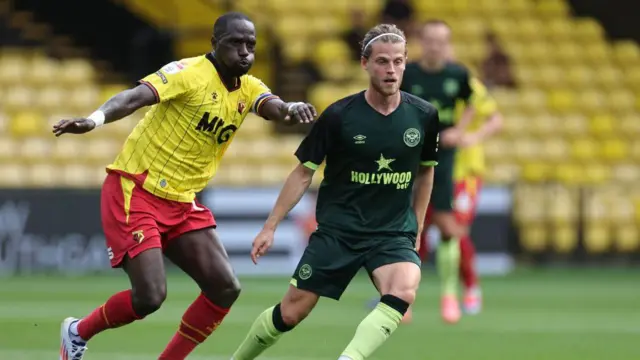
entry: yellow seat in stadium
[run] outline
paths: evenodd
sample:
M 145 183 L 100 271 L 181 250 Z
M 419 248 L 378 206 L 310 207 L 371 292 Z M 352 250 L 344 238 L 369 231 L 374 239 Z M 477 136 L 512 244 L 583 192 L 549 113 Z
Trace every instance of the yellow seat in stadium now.
M 0 162 L 10 161 L 15 160 L 18 151 L 18 147 L 17 140 L 12 137 L 8 136 L 0 136 Z
M 34 105 L 38 108 L 43 111 L 50 112 L 55 112 L 66 104 L 68 99 L 66 97 L 63 89 L 57 86 L 48 86 L 41 89 L 36 93 L 35 97 L 35 101 Z
M 625 162 L 617 165 L 612 169 L 613 179 L 616 181 L 622 183 L 634 184 L 640 182 L 640 168 L 635 164 Z
M 608 64 L 610 61 L 610 56 L 609 49 L 606 43 L 602 42 L 594 42 L 596 43 L 591 43 L 583 49 L 583 60 L 589 63 L 594 66 L 601 67 L 605 64 Z
M 520 108 L 530 114 L 537 114 L 541 108 L 543 109 L 547 107 L 546 98 L 546 94 L 538 89 L 523 89 L 519 91 L 520 93 Z
M 517 26 L 512 29 L 515 31 L 520 41 L 524 41 L 527 42 L 533 40 L 539 40 L 540 35 L 543 30 L 543 25 L 540 20 L 534 17 L 528 17 L 520 19 L 517 23 Z M 534 44 L 540 45 L 544 44 L 541 42 L 537 42 Z
M 582 171 L 583 173 L 582 167 L 574 163 L 563 163 L 557 165 L 554 170 L 554 178 L 560 182 L 564 184 L 573 185 L 581 183 L 583 178 Z
M 606 225 L 601 224 L 597 223 L 595 224 L 587 224 L 585 229 L 584 244 L 585 250 L 589 253 L 594 254 L 598 254 L 603 253 L 609 250 L 611 246 L 611 238 L 609 230 Z
M 552 41 L 559 41 L 557 42 L 565 41 L 571 38 L 572 31 L 571 22 L 567 18 L 559 17 L 549 19 L 549 20 L 543 29 L 546 38 Z
M 575 105 L 576 100 L 573 93 L 571 91 L 558 89 L 556 90 L 550 91 L 548 99 L 548 105 L 549 109 L 555 112 L 560 113 L 565 113 L 573 109 Z
M 21 111 L 25 109 L 30 109 L 33 105 L 34 100 L 35 96 L 31 88 L 21 85 L 12 85 L 10 91 L 7 90 L 3 95 L 2 104 L 3 110 L 10 111 Z
M 575 159 L 584 161 L 588 161 L 592 160 L 597 157 L 598 151 L 598 144 L 594 139 L 584 137 L 573 140 L 572 147 L 572 154 Z
M 640 60 L 640 48 L 636 42 L 632 40 L 620 40 L 612 43 L 612 54 L 615 59 L 619 64 L 624 65 L 628 64 L 637 65 Z
M 86 154 L 86 147 L 88 140 L 77 137 L 62 137 L 53 141 L 51 151 L 49 158 L 62 163 L 68 163 L 69 161 L 78 160 Z
M 619 116 L 624 116 L 628 114 L 634 113 L 635 98 L 633 92 L 629 90 L 623 89 L 613 89 L 607 93 L 607 98 L 606 102 L 610 110 L 615 113 Z
M 636 114 L 630 112 L 630 113 L 619 118 L 619 124 L 618 128 L 620 135 L 632 136 L 636 136 L 640 135 L 640 114 Z
M 561 131 L 566 134 L 572 137 L 582 136 L 586 132 L 588 127 L 586 118 L 581 114 L 569 114 L 562 117 L 562 121 L 559 122 Z
M 337 91 L 336 86 L 327 82 L 323 82 L 325 83 L 320 83 L 314 86 L 310 89 L 309 98 L 310 102 L 314 104 L 318 112 L 323 112 L 328 106 L 339 98 L 336 93 Z
M 635 141 L 630 144 L 630 155 L 631 159 L 637 162 L 640 162 L 640 142 L 636 141 Z
M 79 58 L 77 59 L 70 59 L 62 61 L 60 68 L 60 80 L 64 83 L 72 85 L 81 85 L 94 81 L 95 72 L 91 63 L 85 59 Z
M 0 84 L 7 85 L 11 85 L 23 83 L 28 71 L 28 64 L 25 58 L 19 55 L 14 56 L 4 56 L 0 58 Z
M 551 246 L 557 253 L 566 254 L 573 252 L 577 248 L 578 242 L 577 224 L 567 224 L 565 225 L 559 225 L 554 227 L 551 234 Z
M 100 104 L 100 92 L 97 87 L 90 83 L 76 86 L 67 93 L 68 99 L 68 106 L 77 113 L 92 113 Z
M 540 226 L 536 224 L 537 225 L 523 226 L 521 229 L 519 234 L 520 238 L 520 243 L 523 248 L 526 252 L 535 253 L 539 253 L 544 251 L 547 247 L 548 237 L 547 233 L 546 228 Z
M 600 114 L 592 117 L 590 121 L 589 128 L 591 135 L 599 137 L 604 136 L 609 136 L 614 133 L 617 126 L 617 119 L 614 119 L 612 115 L 606 114 Z
M 624 253 L 628 253 L 637 252 L 640 247 L 640 233 L 636 224 L 626 224 L 615 227 L 614 234 L 615 242 L 615 246 L 618 251 Z
M 94 186 L 95 184 L 93 176 L 94 172 L 94 168 L 76 163 L 72 163 L 65 166 L 60 171 L 61 175 L 59 180 L 62 185 L 73 187 L 87 187 Z
M 592 114 L 600 112 L 606 105 L 606 95 L 601 91 L 594 89 L 585 89 L 578 94 L 577 104 L 579 109 L 586 114 Z
M 487 183 L 503 185 L 510 185 L 516 182 L 520 177 L 520 167 L 513 163 L 500 163 L 491 161 L 491 165 L 486 173 L 485 172 L 484 178 L 487 182 Z
M 551 174 L 551 166 L 545 162 L 533 161 L 527 161 L 523 166 L 521 176 L 523 180 L 530 182 L 542 182 L 548 180 Z
M 44 57 L 38 57 L 33 60 L 30 70 L 26 76 L 26 80 L 30 83 L 36 85 L 41 85 L 56 84 L 58 80 L 57 78 L 60 71 L 58 61 Z
M 15 187 L 23 188 L 27 182 L 28 174 L 26 170 L 27 168 L 24 164 L 18 163 L 3 163 L 0 165 L 2 168 L 2 176 L 0 176 L 0 187 L 16 188 Z
M 19 147 L 19 155 L 23 161 L 32 162 L 38 162 L 46 159 L 50 156 L 52 144 L 52 140 L 39 137 L 29 137 L 21 140 Z
M 46 124 L 41 114 L 36 112 L 24 111 L 17 114 L 11 118 L 10 131 L 15 136 L 27 136 L 40 134 L 44 132 L 46 128 Z
M 36 187 L 52 187 L 58 185 L 58 177 L 60 176 L 60 172 L 59 168 L 52 164 L 46 163 L 38 163 L 32 165 L 28 168 L 27 183 L 28 185 Z
M 624 72 L 624 80 L 627 86 L 632 90 L 636 92 L 640 92 L 640 69 L 636 64 L 632 67 L 626 68 Z
M 555 89 L 562 85 L 566 82 L 565 77 L 565 71 L 566 71 L 563 67 L 551 65 L 552 66 L 545 66 L 541 68 L 535 77 L 535 84 L 545 89 Z
M 95 139 L 91 139 L 84 147 L 83 152 L 87 159 L 94 162 L 106 164 L 114 160 L 118 153 L 121 149 L 121 143 L 108 138 L 99 138 Z
M 100 86 L 99 93 L 100 91 L 99 100 L 100 104 L 105 102 L 118 93 L 127 89 L 128 87 L 121 84 L 109 84 L 107 85 Z
M 606 160 L 612 162 L 618 162 L 626 159 L 628 152 L 628 145 L 627 141 L 622 139 L 616 138 L 610 138 L 603 141 L 601 145 L 601 157 Z
M 587 66 L 581 66 L 576 64 L 567 68 L 565 66 L 563 69 L 566 73 L 565 79 L 568 85 L 576 89 L 580 89 L 589 84 L 593 81 L 594 72 L 592 68 Z
M 536 14 L 543 18 L 562 18 L 566 17 L 569 13 L 569 6 L 566 1 L 562 0 L 538 0 L 535 2 Z
M 574 20 L 573 29 L 574 27 L 574 38 L 577 40 L 587 42 L 592 42 L 599 41 L 603 38 L 604 32 L 601 25 L 595 20 L 591 18 L 579 18 Z
M 555 53 L 549 53 L 548 56 L 555 58 L 558 62 L 564 65 L 568 68 L 574 66 L 583 62 L 582 58 L 584 55 L 584 49 L 577 44 L 573 42 L 567 42 L 555 48 Z
M 569 151 L 567 143 L 565 139 L 555 136 L 544 140 L 541 143 L 542 147 L 541 149 L 544 159 L 550 162 L 554 162 L 563 161 L 568 157 Z
M 287 41 L 287 45 L 282 48 L 285 60 L 290 63 L 297 64 L 303 61 L 307 56 L 309 49 L 309 41 L 304 38 L 293 38 Z
M 602 66 L 597 68 L 594 72 L 594 77 L 595 83 L 605 90 L 616 90 L 620 88 L 620 84 L 623 83 L 624 79 L 623 73 L 615 67 L 611 66 Z
M 294 16 L 285 16 L 279 18 L 274 25 L 276 34 L 281 38 L 291 38 L 289 37 L 307 38 L 310 31 L 307 23 L 307 19 L 302 17 Z

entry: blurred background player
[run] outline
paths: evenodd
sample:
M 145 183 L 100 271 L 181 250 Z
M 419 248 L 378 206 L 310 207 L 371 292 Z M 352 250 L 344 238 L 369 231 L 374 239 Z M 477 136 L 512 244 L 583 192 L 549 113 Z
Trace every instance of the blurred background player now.
M 429 215 L 425 225 L 425 229 L 433 222 L 441 232 L 441 239 L 437 252 L 437 265 L 441 283 L 441 313 L 444 322 L 455 323 L 460 319 L 460 310 L 457 292 L 460 254 L 459 240 L 466 235 L 464 227 L 459 225 L 456 220 L 453 208 L 454 188 L 454 170 L 457 148 L 461 143 L 465 129 L 474 115 L 474 110 L 470 103 L 472 92 L 469 71 L 462 65 L 449 61 L 449 52 L 451 37 L 451 31 L 448 25 L 440 20 L 432 20 L 425 23 L 421 34 L 422 56 L 420 60 L 407 65 L 401 88 L 406 91 L 428 101 L 438 108 L 441 129 L 440 136 L 439 162 L 435 172 L 434 186 L 429 207 Z M 465 101 L 466 106 L 457 122 L 455 116 L 455 107 L 459 100 Z
M 325 176 L 317 201 L 318 229 L 312 234 L 308 245 L 295 271 L 288 290 L 281 302 L 260 314 L 243 342 L 233 355 L 232 360 L 252 360 L 278 341 L 284 333 L 292 330 L 312 312 L 321 296 L 338 300 L 361 268 L 365 268 L 381 296 L 378 305 L 360 324 L 339 360 L 365 360 L 391 336 L 414 300 L 421 276 L 420 263 L 415 247 L 433 186 L 434 167 L 437 163 L 439 121 L 436 108 L 425 101 L 399 90 L 407 55 L 405 35 L 396 26 L 383 24 L 374 27 L 365 36 L 362 43 L 362 66 L 370 78 L 369 88 L 337 101 L 324 111 L 296 152 L 299 163 L 287 179 L 263 228 L 254 240 L 252 256 L 254 262 L 266 253 L 273 244 L 276 228 L 301 199 L 311 183 L 313 175 L 322 163 L 326 161 Z
M 469 314 L 476 314 L 480 312 L 482 305 L 482 298 L 475 265 L 475 247 L 470 236 L 470 228 L 475 217 L 482 181 L 486 166 L 482 142 L 499 131 L 502 125 L 502 116 L 498 109 L 497 104 L 481 81 L 476 77 L 472 77 L 470 80 L 473 93 L 471 103 L 475 110 L 475 115 L 462 138 L 456 157 L 454 172 L 454 210 L 456 218 L 459 224 L 465 227 L 464 234 L 460 240 L 460 277 L 464 286 L 463 310 Z M 427 228 L 425 230 L 419 252 L 423 262 L 428 254 Z M 466 106 L 465 101 L 459 101 L 456 107 L 455 118 L 459 119 L 462 115 Z M 449 59 L 455 61 L 454 47 L 450 47 Z
M 95 335 L 105 330 L 122 326 L 141 319 L 157 310 L 166 298 L 166 281 L 163 254 L 194 280 L 202 292 L 184 314 L 178 330 L 159 358 L 169 360 L 182 360 L 218 327 L 239 295 L 240 286 L 229 263 L 227 254 L 214 230 L 216 223 L 211 212 L 195 199 L 195 194 L 203 189 L 215 174 L 223 155 L 248 113 L 255 112 L 266 119 L 293 122 L 311 122 L 315 115 L 314 107 L 303 103 L 285 103 L 276 96 L 258 79 L 247 74 L 253 64 L 256 36 L 254 24 L 242 13 L 228 13 L 216 19 L 211 40 L 214 52 L 173 62 L 141 80 L 138 86 L 115 95 L 89 117 L 60 121 L 52 127 L 56 137 L 66 133 L 82 134 L 122 118 L 145 106 L 152 106 L 127 139 L 121 152 L 107 169 L 108 175 L 102 188 L 101 215 L 112 267 L 122 267 L 129 277 L 131 289 L 117 293 L 83 319 L 68 318 L 62 323 L 60 360 L 81 360 L 87 347 L 86 343 Z

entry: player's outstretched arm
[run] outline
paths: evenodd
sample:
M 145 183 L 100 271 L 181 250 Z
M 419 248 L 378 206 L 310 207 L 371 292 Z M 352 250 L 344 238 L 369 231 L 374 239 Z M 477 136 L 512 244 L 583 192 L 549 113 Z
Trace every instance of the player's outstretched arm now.
M 274 98 L 267 100 L 265 104 L 261 107 L 260 113 L 265 119 L 283 122 L 284 123 L 294 124 L 301 123 L 311 123 L 317 116 L 316 110 L 312 104 L 301 102 L 285 102 L 278 98 Z
M 152 105 L 157 102 L 157 97 L 149 86 L 141 84 L 134 88 L 123 91 L 112 97 L 106 102 L 96 111 L 86 118 L 65 119 L 61 120 L 53 126 L 53 132 L 56 137 L 66 133 L 77 134 L 83 134 L 103 125 L 123 118 L 131 114 L 142 107 Z
M 257 263 L 257 259 L 266 253 L 273 243 L 274 234 L 277 227 L 286 216 L 298 203 L 311 184 L 314 171 L 300 163 L 291 173 L 286 180 L 283 186 L 272 211 L 267 220 L 263 228 L 254 241 L 251 256 L 254 263 Z

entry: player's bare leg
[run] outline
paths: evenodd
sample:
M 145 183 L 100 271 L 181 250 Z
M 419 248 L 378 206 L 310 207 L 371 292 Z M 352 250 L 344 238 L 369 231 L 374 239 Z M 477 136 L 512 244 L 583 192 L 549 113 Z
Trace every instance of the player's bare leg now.
M 86 349 L 86 344 L 92 337 L 101 332 L 108 329 L 120 327 L 141 319 L 159 309 L 166 297 L 166 285 L 165 272 L 162 252 L 161 248 L 153 248 L 142 252 L 133 258 L 124 258 L 123 267 L 129 278 L 131 285 L 131 289 L 120 292 L 114 295 L 90 314 L 82 319 L 68 318 L 63 322 L 61 332 L 61 341 L 60 360 L 81 360 Z
M 456 323 L 461 317 L 460 307 L 457 294 L 458 292 L 458 281 L 460 257 L 460 250 L 459 239 L 464 235 L 464 229 L 459 226 L 453 213 L 451 212 L 436 211 L 433 215 L 433 222 L 439 229 L 441 233 L 441 241 L 438 247 L 437 258 L 437 264 L 438 270 L 441 280 L 441 312 L 443 320 L 448 323 Z
M 272 346 L 286 332 L 290 331 L 308 316 L 318 302 L 319 296 L 314 293 L 304 290 L 299 289 L 291 284 L 281 303 L 280 303 L 266 310 L 258 316 L 248 333 L 246 338 L 233 355 L 231 360 L 251 360 L 256 358 L 265 350 Z
M 353 338 L 342 353 L 339 360 L 362 360 L 367 358 L 388 339 L 397 328 L 408 308 L 415 300 L 421 276 L 421 269 L 413 262 L 401 262 L 382 266 L 374 270 L 372 275 L 375 285 L 379 290 L 381 296 L 379 304 L 359 325 Z
M 178 330 L 159 358 L 160 359 L 180 360 L 185 358 L 219 326 L 240 294 L 240 283 L 234 274 L 225 250 L 213 229 L 203 229 L 186 233 L 169 242 L 165 250 L 165 255 L 197 283 L 202 292 L 186 311 L 183 316 Z
M 460 273 L 464 288 L 463 307 L 465 313 L 471 315 L 475 315 L 481 312 L 482 306 L 482 293 L 477 279 L 477 275 L 475 267 L 475 247 L 469 235 L 461 237 L 460 244 Z

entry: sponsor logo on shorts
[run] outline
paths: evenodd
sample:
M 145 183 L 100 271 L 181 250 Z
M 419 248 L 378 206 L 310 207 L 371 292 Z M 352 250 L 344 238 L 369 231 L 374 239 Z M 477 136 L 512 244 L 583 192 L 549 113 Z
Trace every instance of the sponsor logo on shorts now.
M 306 280 L 309 279 L 312 275 L 312 267 L 308 264 L 304 264 L 300 269 L 298 274 L 300 279 L 302 280 Z
M 141 243 L 145 238 L 143 231 L 144 230 L 139 230 L 132 232 L 133 238 L 135 242 Z
M 405 132 L 403 136 L 403 139 L 405 143 L 408 147 L 414 147 L 418 145 L 420 141 L 421 137 L 420 133 L 417 129 L 413 128 L 408 128 Z

